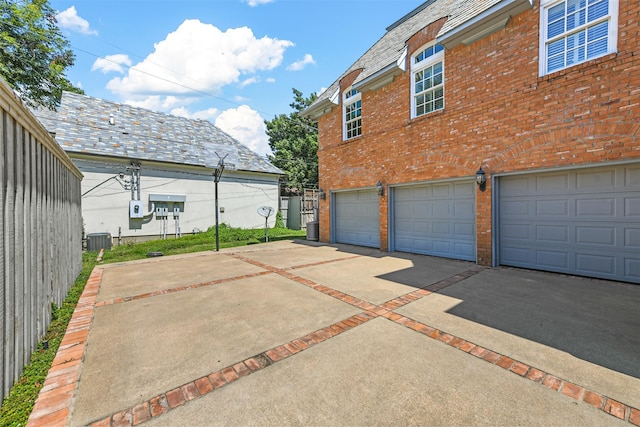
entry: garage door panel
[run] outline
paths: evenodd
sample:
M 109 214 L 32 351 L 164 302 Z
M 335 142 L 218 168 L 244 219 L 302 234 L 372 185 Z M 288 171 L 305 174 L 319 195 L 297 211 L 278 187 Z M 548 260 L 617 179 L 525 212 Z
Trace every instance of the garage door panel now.
M 628 249 L 635 250 L 636 248 L 640 248 L 640 229 L 628 228 L 624 230 L 625 235 L 624 244 L 625 248 Z
M 640 166 L 627 166 L 624 171 L 625 181 L 624 185 L 627 187 L 636 187 L 640 188 Z
M 569 214 L 569 206 L 567 200 L 540 200 L 535 202 L 535 215 L 539 217 L 542 216 L 565 216 Z
M 577 254 L 576 259 L 576 270 L 581 273 L 591 274 L 595 273 L 596 274 L 608 275 L 612 276 L 615 275 L 616 269 L 616 258 L 612 256 L 589 254 Z
M 640 217 L 640 198 L 625 198 L 624 202 L 625 204 L 625 216 L 635 216 Z
M 434 222 L 432 223 L 433 227 L 433 234 L 439 235 L 437 234 L 448 236 L 451 234 L 451 230 L 450 223 L 444 222 Z
M 377 193 L 373 190 L 361 190 L 357 191 L 344 192 L 335 194 L 335 227 L 335 238 L 336 242 L 379 248 L 380 237 L 379 204 Z
M 437 203 L 433 204 L 433 216 L 439 218 L 446 218 L 451 216 L 452 215 L 452 211 L 451 206 L 449 203 L 439 202 L 441 203 Z
M 475 245 L 469 244 L 468 243 L 454 242 L 454 253 L 458 255 L 461 258 L 468 258 L 475 257 Z
M 505 240 L 529 240 L 530 234 L 531 224 L 509 224 L 505 225 L 501 228 L 501 237 Z
M 501 214 L 503 217 L 514 216 L 528 215 L 530 209 L 528 200 L 516 200 L 514 201 L 505 201 L 501 206 Z
M 578 226 L 576 229 L 576 242 L 580 244 L 586 244 L 606 246 L 616 246 L 616 227 L 586 227 Z
M 474 182 L 466 182 L 426 184 L 407 187 L 401 187 L 394 189 L 393 222 L 393 241 L 395 250 L 467 260 L 475 260 L 475 195 Z
M 505 196 L 519 195 L 524 193 L 528 193 L 531 191 L 530 186 L 533 182 L 531 180 L 525 177 L 512 177 L 507 181 L 505 181 L 500 184 L 500 190 L 502 195 Z
M 451 184 L 434 184 L 432 187 L 432 197 L 435 198 L 448 198 L 452 195 L 453 187 Z
M 555 173 L 543 173 L 500 178 L 498 182 L 498 257 L 499 264 L 640 283 L 640 199 L 637 195 L 640 190 L 640 164 Z
M 464 182 L 466 183 L 458 183 L 454 184 L 454 194 L 457 196 L 469 196 L 473 198 L 475 198 L 475 190 L 473 186 L 468 183 Z
M 570 179 L 569 174 L 563 173 L 561 174 L 552 174 L 545 176 L 540 176 L 535 180 L 536 188 L 535 186 L 537 192 L 547 192 L 545 193 L 564 192 L 569 188 L 570 184 Z
M 616 217 L 616 208 L 615 210 L 616 203 L 614 198 L 600 198 L 598 199 L 580 199 L 576 201 L 576 215 L 579 217 L 589 216 L 604 217 Z
M 540 225 L 535 227 L 536 239 L 541 242 L 566 243 L 569 241 L 569 231 L 567 226 L 544 225 Z
M 532 263 L 531 259 L 534 253 L 533 250 L 528 248 L 515 246 L 504 245 L 501 249 L 501 263 L 504 265 L 509 265 L 519 267 L 527 267 Z
M 416 249 L 422 251 L 433 251 L 433 242 L 428 240 L 420 239 L 413 239 L 412 241 L 407 244 L 413 244 Z
M 594 189 L 600 189 L 613 190 L 616 186 L 616 171 L 612 169 L 609 170 L 577 172 L 577 178 L 576 185 L 578 190 L 584 190 L 591 193 Z
M 630 259 L 628 258 L 624 260 L 624 266 L 625 276 L 636 280 L 634 281 L 640 282 L 640 260 L 636 259 Z
M 475 228 L 473 224 L 467 224 L 457 223 L 459 224 L 454 224 L 454 235 L 460 237 L 474 238 L 475 230 Z
M 470 218 L 474 216 L 474 212 L 475 204 L 472 202 L 456 202 L 454 205 L 454 216 L 460 218 Z
M 538 265 L 552 269 L 561 269 L 564 271 L 569 269 L 569 259 L 568 254 L 564 251 L 537 250 L 536 255 L 536 262 Z

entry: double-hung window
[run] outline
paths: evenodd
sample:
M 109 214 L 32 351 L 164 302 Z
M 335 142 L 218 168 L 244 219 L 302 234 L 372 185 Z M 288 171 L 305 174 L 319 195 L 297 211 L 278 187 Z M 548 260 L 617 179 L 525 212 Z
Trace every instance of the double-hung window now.
M 541 47 L 540 76 L 545 75 L 617 51 L 617 28 L 618 0 L 541 0 Z
M 357 90 L 350 88 L 344 92 L 343 99 L 343 106 L 344 140 L 350 139 L 362 135 L 362 108 L 361 93 Z
M 439 44 L 435 44 L 418 51 L 411 59 L 412 85 L 412 117 L 417 117 L 435 111 L 444 109 L 444 47 Z

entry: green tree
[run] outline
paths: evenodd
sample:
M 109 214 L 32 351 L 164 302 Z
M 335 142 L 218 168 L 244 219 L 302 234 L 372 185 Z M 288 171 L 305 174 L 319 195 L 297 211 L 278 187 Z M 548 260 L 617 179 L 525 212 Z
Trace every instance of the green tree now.
M 294 101 L 289 105 L 294 111 L 288 115 L 280 114 L 270 121 L 265 121 L 269 138 L 269 144 L 273 154 L 269 159 L 273 164 L 285 172 L 286 176 L 286 185 L 294 192 L 300 191 L 305 187 L 318 186 L 318 168 L 317 151 L 318 147 L 317 124 L 310 120 L 303 118 L 300 114 L 317 99 L 316 93 L 312 93 L 308 98 L 304 98 L 302 92 L 293 88 Z
M 65 70 L 73 65 L 75 58 L 68 41 L 62 34 L 56 23 L 55 12 L 46 0 L 0 0 L 0 76 L 16 91 L 26 104 L 33 107 L 42 106 L 54 110 L 59 105 L 63 90 L 84 93 L 74 86 L 65 76 Z

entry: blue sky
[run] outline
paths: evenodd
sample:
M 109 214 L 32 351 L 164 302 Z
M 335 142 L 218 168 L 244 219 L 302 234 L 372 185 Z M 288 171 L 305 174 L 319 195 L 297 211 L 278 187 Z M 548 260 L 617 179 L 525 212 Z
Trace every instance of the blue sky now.
M 209 120 L 261 155 L 270 153 L 263 121 L 292 111 L 289 105 L 293 100 L 292 88 L 300 89 L 306 97 L 313 92 L 319 93 L 328 86 L 385 33 L 384 29 L 425 1 L 416 0 L 50 0 L 51 6 L 58 11 L 58 24 L 76 55 L 75 65 L 66 73 L 69 80 L 83 89 L 87 95 L 182 116 Z

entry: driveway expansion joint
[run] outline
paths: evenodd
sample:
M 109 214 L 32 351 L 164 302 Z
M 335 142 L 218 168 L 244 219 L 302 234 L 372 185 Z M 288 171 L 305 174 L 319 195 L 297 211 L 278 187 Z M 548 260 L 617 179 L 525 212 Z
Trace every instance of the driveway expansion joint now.
M 524 378 L 572 398 L 634 425 L 640 426 L 640 410 L 516 360 L 395 312 L 399 308 L 468 278 L 487 268 L 478 266 L 395 298 L 380 305 L 376 305 L 292 273 L 296 269 L 361 257 L 361 255 L 285 268 L 278 268 L 233 252 L 233 257 L 267 270 L 249 275 L 235 277 L 96 303 L 97 294 L 102 278 L 102 267 L 94 269 L 76 310 L 67 330 L 65 338 L 73 332 L 80 332 L 80 336 L 74 335 L 74 341 L 61 344 L 52 367 L 29 420 L 28 426 L 66 425 L 72 413 L 72 406 L 88 336 L 90 321 L 86 322 L 87 315 L 92 320 L 94 308 L 154 296 L 239 280 L 244 278 L 275 273 L 365 311 L 231 365 L 160 394 L 145 401 L 92 422 L 91 426 L 137 426 L 217 390 L 343 333 L 379 317 L 384 318 Z M 68 363 L 74 366 L 65 370 L 64 376 L 56 375 L 56 370 Z M 83 350 L 78 357 L 77 349 L 80 344 Z M 74 351 L 73 356 L 69 357 L 69 351 Z M 51 406 L 52 398 L 57 404 Z

